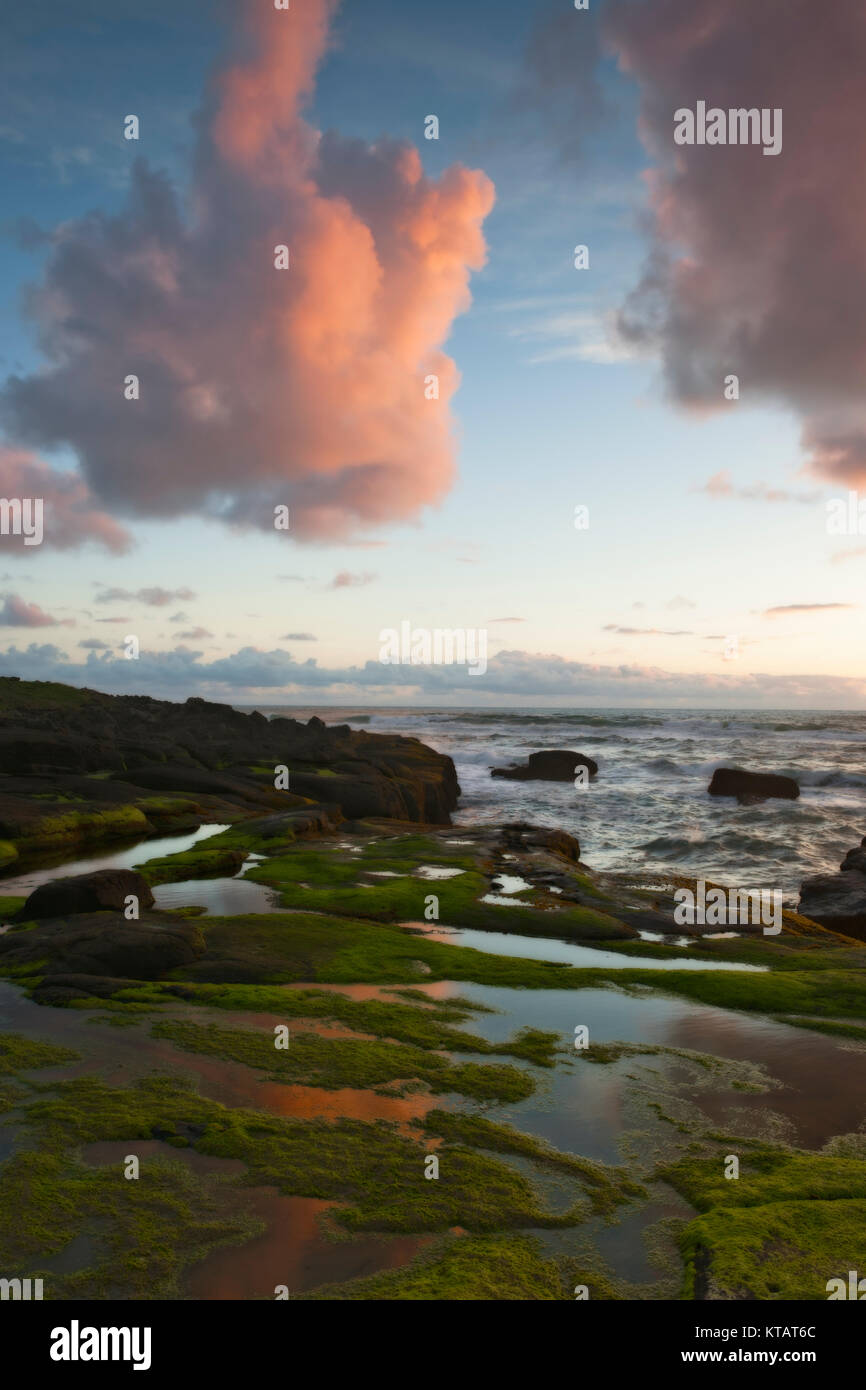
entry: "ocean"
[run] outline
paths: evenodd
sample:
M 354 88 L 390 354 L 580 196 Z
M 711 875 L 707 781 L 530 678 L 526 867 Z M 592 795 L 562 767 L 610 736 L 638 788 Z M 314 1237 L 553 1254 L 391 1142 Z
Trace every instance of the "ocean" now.
M 679 872 L 732 886 L 781 889 L 790 905 L 807 875 L 837 869 L 845 853 L 866 836 L 866 712 L 613 709 L 609 710 L 388 708 L 259 706 L 264 711 L 304 719 L 317 712 L 326 722 L 416 737 L 455 760 L 462 792 L 455 825 L 527 820 L 565 830 L 580 839 L 582 858 L 593 868 L 617 871 Z M 563 783 L 515 782 L 490 777 L 490 768 L 525 761 L 529 752 L 560 747 L 591 755 L 599 765 L 598 776 L 585 791 Z M 797 779 L 802 793 L 796 802 L 773 800 L 750 806 L 706 795 L 711 773 L 719 765 L 782 773 Z

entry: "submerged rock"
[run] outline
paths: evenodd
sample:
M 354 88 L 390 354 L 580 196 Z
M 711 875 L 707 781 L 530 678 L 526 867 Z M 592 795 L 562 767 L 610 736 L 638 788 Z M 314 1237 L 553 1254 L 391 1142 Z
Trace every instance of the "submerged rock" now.
M 796 800 L 800 794 L 799 784 L 792 778 L 779 774 L 757 773 L 738 769 L 718 768 L 713 773 L 707 792 L 712 796 L 735 797 L 741 801 L 752 801 L 772 798 Z
M 491 776 L 513 780 L 527 781 L 534 780 L 573 782 L 578 768 L 586 768 L 592 778 L 597 775 L 598 765 L 594 760 L 586 755 L 568 750 L 544 750 L 529 755 L 527 764 L 491 769 Z
M 137 897 L 140 909 L 152 907 L 154 900 L 149 883 L 141 874 L 129 869 L 105 869 L 86 874 L 56 879 L 37 887 L 28 897 L 19 914 L 20 921 L 108 910 L 123 911 L 130 895 Z

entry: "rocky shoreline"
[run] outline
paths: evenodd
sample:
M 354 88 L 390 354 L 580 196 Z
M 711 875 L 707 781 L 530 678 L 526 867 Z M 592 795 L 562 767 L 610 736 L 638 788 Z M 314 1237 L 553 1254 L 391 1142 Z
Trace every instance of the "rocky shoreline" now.
M 821 1298 L 838 1261 L 853 1268 L 866 1184 L 866 1141 L 854 1129 L 838 1070 L 866 1059 L 866 979 L 861 941 L 815 916 L 783 910 L 777 935 L 751 920 L 730 933 L 677 914 L 694 879 L 594 872 L 571 834 L 526 823 L 451 828 L 459 790 L 452 761 L 412 740 L 246 714 L 196 700 L 180 704 L 0 681 L 1 805 L 8 867 L 136 836 L 141 857 L 85 873 L 62 870 L 24 896 L 0 898 L 0 1005 L 19 1026 L 0 1033 L 0 1109 L 18 1136 L 12 1157 L 0 1163 L 0 1203 L 21 1218 L 0 1240 L 2 1268 L 45 1280 L 48 1298 L 188 1297 L 192 1275 L 261 1232 L 247 1198 L 251 1190 L 306 1205 L 301 1231 L 334 1275 L 291 1286 L 293 1299 L 573 1299 L 577 1283 L 593 1298 Z M 750 1057 L 768 1030 L 811 1042 L 834 1081 L 836 1127 L 821 1131 L 821 1152 L 805 1151 L 774 1107 L 792 1086 Z M 610 1116 L 627 1104 L 621 1162 L 588 1157 L 568 1126 L 557 1145 L 545 1127 L 581 1117 L 580 1073 L 588 1066 L 610 1073 Z M 602 1257 L 601 1227 L 634 1217 L 637 1243 L 661 1195 L 679 1214 L 652 1226 L 660 1274 L 618 1274 Z M 240 879 L 273 895 L 270 908 L 222 915 L 208 907 L 208 889 Z M 174 852 L 147 848 L 157 833 L 222 827 Z M 572 777 L 574 753 L 528 762 L 527 768 Z M 141 1182 L 128 1184 L 117 1161 L 93 1156 L 141 1154 Z M 741 1155 L 740 1184 L 717 1184 L 723 1156 Z M 858 888 L 864 844 L 835 877 Z M 368 1274 L 324 1255 L 363 1249 Z M 243 1297 L 273 1297 L 266 1282 L 243 1285 Z M 730 1049 L 725 1038 L 754 1021 L 756 1031 Z M 424 1180 L 429 1154 L 441 1164 L 440 1182 Z M 683 1045 L 682 1029 L 694 1015 L 697 1041 Z M 176 907 L 159 898 L 164 886 L 178 885 Z M 551 1177 L 568 1195 L 552 1201 Z
M 0 678 L 0 868 L 42 853 L 191 829 L 205 822 L 231 822 L 272 810 L 296 809 L 299 828 L 334 809 L 345 819 L 372 817 L 448 825 L 460 791 L 453 762 L 415 740 L 351 730 L 348 725 L 330 727 L 314 716 L 307 724 L 240 711 L 193 697 L 180 705 L 143 696 L 111 696 L 50 683 Z M 278 767 L 284 770 L 280 790 L 275 785 Z

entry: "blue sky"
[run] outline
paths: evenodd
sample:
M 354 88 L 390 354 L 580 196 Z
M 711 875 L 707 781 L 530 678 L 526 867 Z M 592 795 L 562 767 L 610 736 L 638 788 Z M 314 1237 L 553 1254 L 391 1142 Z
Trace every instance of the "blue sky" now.
M 528 46 L 548 21 L 596 26 L 598 19 L 555 4 L 345 2 L 337 15 L 306 118 L 313 127 L 373 144 L 383 136 L 415 145 L 431 180 L 457 164 L 484 171 L 496 187 L 496 204 L 483 223 L 488 263 L 470 275 L 472 305 L 456 316 L 444 347 L 462 377 L 452 404 L 456 480 L 441 502 L 339 540 L 233 529 L 201 513 L 156 518 L 105 503 L 134 537 L 124 555 L 97 547 L 9 549 L 2 562 L 7 624 L 0 636 L 0 671 L 181 698 L 197 693 L 244 702 L 746 705 L 860 706 L 863 688 L 860 540 L 826 535 L 826 501 L 848 489 L 805 472 L 800 420 L 788 401 L 750 392 L 714 411 L 690 411 L 670 398 L 657 352 L 639 350 L 616 330 L 617 317 L 651 253 L 644 172 L 655 164 L 639 133 L 639 84 L 607 54 L 591 69 L 563 54 L 563 85 L 542 87 L 527 64 Z M 26 299 L 55 254 L 38 232 L 125 207 L 134 157 L 167 171 L 182 199 L 189 190 L 195 116 L 211 66 L 235 41 L 222 5 L 81 1 L 18 11 L 1 60 L 0 142 L 5 210 L 0 262 L 0 373 L 30 378 L 48 364 Z M 487 629 L 492 662 L 487 676 L 409 668 L 377 681 L 379 633 L 407 619 L 420 628 Z M 73 443 L 33 450 L 60 469 L 88 469 Z M 128 111 L 141 117 L 142 137 L 132 149 L 121 133 Z M 128 632 L 139 636 L 141 658 L 127 663 L 118 646 Z M 195 595 L 158 604 L 140 596 L 152 588 Z M 439 116 L 440 140 L 423 139 L 427 114 Z M 577 242 L 590 248 L 589 270 L 572 265 Z M 5 443 L 32 449 L 6 417 Z M 589 529 L 573 527 L 577 504 L 589 507 Z M 351 258 L 332 269 L 349 291 Z M 116 439 L 117 469 L 124 467 L 123 439 Z

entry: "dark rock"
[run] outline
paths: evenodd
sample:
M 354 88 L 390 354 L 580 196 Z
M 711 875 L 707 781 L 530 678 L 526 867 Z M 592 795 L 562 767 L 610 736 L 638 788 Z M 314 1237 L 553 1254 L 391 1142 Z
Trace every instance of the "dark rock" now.
M 591 777 L 597 776 L 598 766 L 593 759 L 583 754 L 567 750 L 544 750 L 529 755 L 528 764 L 492 769 L 490 776 L 522 781 L 537 780 L 573 782 L 578 766 L 587 768 Z
M 806 879 L 801 886 L 798 912 L 829 929 L 861 939 L 866 939 L 866 874 L 856 868 L 849 868 L 846 872 L 816 875 Z
M 56 879 L 39 886 L 30 894 L 17 917 L 22 921 L 106 910 L 123 911 L 127 896 L 136 895 L 141 910 L 153 906 L 154 898 L 147 880 L 134 870 L 106 869 L 82 875 Z
M 709 794 L 714 796 L 735 797 L 741 801 L 757 801 L 770 798 L 789 799 L 797 799 L 800 794 L 799 785 L 794 779 L 783 775 L 751 772 L 738 769 L 718 768 L 713 773 L 708 790 Z
M 244 829 L 258 837 L 269 839 L 290 839 L 312 834 L 326 835 L 334 833 L 343 819 L 339 806 L 335 804 L 329 805 L 316 805 L 244 822 Z
M 577 839 L 564 831 L 537 826 L 527 823 L 511 823 L 503 826 L 501 832 L 501 841 L 504 848 L 511 852 L 519 854 L 526 851 L 545 850 L 553 853 L 574 863 L 580 862 L 580 846 Z
M 91 814 L 144 800 L 153 806 L 139 833 L 155 833 L 157 818 L 173 815 L 154 804 L 154 797 L 185 796 L 196 803 L 184 813 L 204 821 L 234 821 L 297 804 L 298 795 L 318 803 L 328 800 L 339 804 L 345 817 L 362 818 L 370 815 L 447 826 L 460 793 L 453 761 L 414 739 L 328 725 L 314 715 L 307 724 L 286 717 L 266 718 L 259 710 L 247 713 L 193 696 L 183 704 L 140 696 L 115 696 L 48 683 L 0 679 L 0 773 L 6 773 L 0 809 L 7 828 L 0 838 L 42 844 L 46 833 L 40 822 L 69 823 L 63 837 L 80 842 L 106 839 L 112 817 Z M 275 789 L 272 778 L 253 769 L 280 765 L 290 769 L 290 792 Z M 84 797 L 90 823 L 74 804 Z M 322 771 L 339 773 L 323 787 Z M 107 771 L 122 792 L 108 786 Z
M 134 779 L 136 787 L 153 791 L 175 793 L 208 793 L 233 797 L 241 801 L 248 801 L 266 805 L 273 804 L 276 799 L 273 789 L 265 790 L 252 777 L 244 778 L 229 772 L 216 772 L 190 766 L 160 764 L 135 768 Z M 131 774 L 121 773 L 121 777 L 127 782 Z
M 861 846 L 848 852 L 840 867 L 841 872 L 856 870 L 866 873 L 866 836 L 861 842 Z
M 186 920 L 179 920 L 166 914 L 150 914 L 136 922 L 118 918 L 114 913 L 98 912 L 77 915 L 71 920 L 47 920 L 27 931 L 8 933 L 0 937 L 0 959 L 5 970 L 39 963 L 45 983 L 51 983 L 63 976 L 122 977 L 133 980 L 153 980 L 178 967 L 189 965 L 205 952 L 205 941 L 198 926 Z

